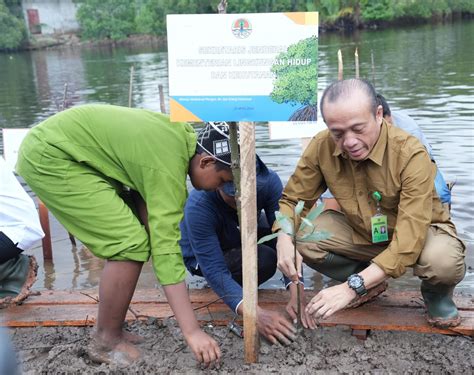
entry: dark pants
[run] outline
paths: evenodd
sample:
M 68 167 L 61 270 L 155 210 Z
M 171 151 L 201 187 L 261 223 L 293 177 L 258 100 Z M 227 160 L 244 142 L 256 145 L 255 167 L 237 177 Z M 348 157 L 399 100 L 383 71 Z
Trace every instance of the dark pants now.
M 11 259 L 15 258 L 22 253 L 23 250 L 19 249 L 12 241 L 11 239 L 2 232 L 0 230 L 0 264 L 2 264 Z
M 258 245 L 258 283 L 259 285 L 270 279 L 276 273 L 277 258 L 277 254 L 275 249 L 269 246 L 262 244 Z M 233 278 L 238 284 L 242 285 L 243 274 L 242 271 L 242 252 L 241 248 L 234 248 L 224 252 L 225 261 Z M 203 276 L 200 267 L 193 272 L 194 275 Z

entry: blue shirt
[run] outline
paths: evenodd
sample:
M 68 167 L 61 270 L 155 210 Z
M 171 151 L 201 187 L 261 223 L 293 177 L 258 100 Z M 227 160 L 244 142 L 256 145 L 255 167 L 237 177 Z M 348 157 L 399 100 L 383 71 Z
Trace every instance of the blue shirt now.
M 199 267 L 210 286 L 225 303 L 235 312 L 243 297 L 242 287 L 233 279 L 224 258 L 224 252 L 233 248 L 241 248 L 241 237 L 238 220 L 237 211 L 224 202 L 218 191 L 204 191 L 192 190 L 186 203 L 184 213 L 184 218 L 180 225 L 182 237 L 180 243 L 185 264 L 188 270 L 192 273 Z M 260 161 L 257 176 L 257 213 L 264 211 L 268 222 L 271 227 L 275 219 L 275 213 L 279 208 L 279 201 L 283 188 L 281 181 L 277 174 L 268 168 Z

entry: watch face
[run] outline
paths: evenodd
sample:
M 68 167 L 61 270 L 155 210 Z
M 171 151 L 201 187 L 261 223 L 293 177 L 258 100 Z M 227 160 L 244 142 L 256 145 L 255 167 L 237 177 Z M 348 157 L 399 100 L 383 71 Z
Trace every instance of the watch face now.
M 362 286 L 363 284 L 362 278 L 361 277 L 357 275 L 354 275 L 349 278 L 348 283 L 351 288 L 356 289 Z

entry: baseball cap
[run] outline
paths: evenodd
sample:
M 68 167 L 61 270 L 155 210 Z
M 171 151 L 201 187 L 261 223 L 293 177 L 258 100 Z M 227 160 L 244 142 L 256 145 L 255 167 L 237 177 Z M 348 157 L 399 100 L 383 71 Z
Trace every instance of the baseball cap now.
M 207 122 L 202 130 L 200 130 L 197 135 L 197 143 L 204 151 L 226 165 L 231 167 L 231 152 L 229 136 L 229 125 L 225 122 Z

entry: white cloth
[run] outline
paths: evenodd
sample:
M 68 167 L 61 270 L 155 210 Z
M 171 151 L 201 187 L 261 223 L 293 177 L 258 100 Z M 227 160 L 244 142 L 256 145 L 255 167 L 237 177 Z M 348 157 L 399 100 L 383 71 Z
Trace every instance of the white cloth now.
M 0 155 L 0 230 L 14 243 L 22 250 L 27 250 L 33 246 L 35 242 L 41 239 L 44 235 L 40 224 L 37 210 L 33 201 L 23 188 L 15 176 L 13 172 L 7 165 L 4 159 Z

